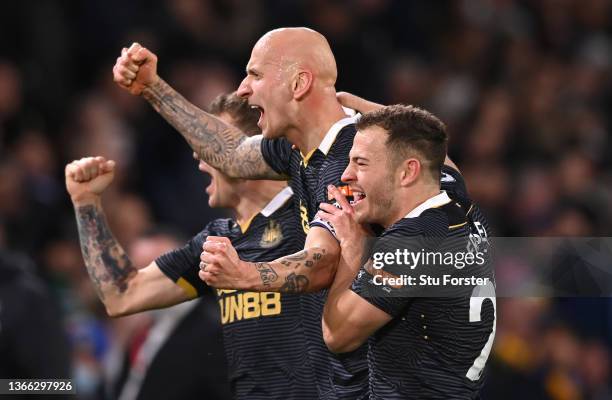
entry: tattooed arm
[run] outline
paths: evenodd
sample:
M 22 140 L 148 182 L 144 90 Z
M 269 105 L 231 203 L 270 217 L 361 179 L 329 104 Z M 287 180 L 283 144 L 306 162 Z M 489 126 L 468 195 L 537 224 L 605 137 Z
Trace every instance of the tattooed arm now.
M 142 95 L 164 119 L 172 125 L 186 140 L 201 159 L 231 177 L 238 178 L 287 180 L 284 176 L 277 173 L 266 163 L 261 152 L 261 136 L 248 137 L 241 131 L 193 105 L 171 87 L 157 75 L 157 57 L 152 52 L 136 43 L 128 49 L 123 49 L 122 54 L 118 59 L 113 70 L 114 80 L 121 87 L 136 95 Z
M 149 309 L 170 306 L 189 299 L 188 294 L 163 274 L 155 262 L 144 268 L 138 269 L 134 266 L 119 243 L 117 242 L 108 226 L 102 206 L 100 195 L 112 181 L 114 172 L 114 162 L 108 161 L 101 157 L 90 157 L 73 162 L 66 167 L 66 185 L 75 209 L 81 248 L 87 270 L 93 284 L 109 315 L 114 316 L 124 315 Z
M 261 152 L 261 135 L 249 137 L 236 128 L 227 124 L 217 117 L 202 110 L 190 103 L 159 77 L 156 82 L 143 91 L 143 96 L 155 109 L 164 118 L 183 136 L 200 158 L 229 176 L 238 178 L 286 180 L 286 177 L 275 172 L 265 161 Z
M 204 245 L 204 251 L 201 257 L 206 266 L 205 270 L 200 271 L 200 276 L 209 286 L 225 289 L 241 289 L 253 291 L 274 291 L 286 293 L 293 293 L 314 292 L 330 286 L 334 276 L 339 258 L 340 247 L 337 242 L 325 228 L 313 227 L 308 234 L 304 250 L 292 255 L 286 256 L 270 262 L 251 263 L 240 260 L 235 250 L 227 238 L 209 236 Z

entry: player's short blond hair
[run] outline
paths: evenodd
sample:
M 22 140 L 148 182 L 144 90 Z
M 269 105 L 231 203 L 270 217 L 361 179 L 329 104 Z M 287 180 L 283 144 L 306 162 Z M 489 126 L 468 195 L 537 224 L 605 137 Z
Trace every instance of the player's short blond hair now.
M 260 114 L 258 110 L 250 108 L 246 99 L 240 98 L 235 92 L 218 95 L 210 104 L 208 108 L 208 112 L 215 115 L 227 114 L 233 119 L 236 126 L 239 129 L 248 136 L 254 136 L 262 133 L 257 124 Z

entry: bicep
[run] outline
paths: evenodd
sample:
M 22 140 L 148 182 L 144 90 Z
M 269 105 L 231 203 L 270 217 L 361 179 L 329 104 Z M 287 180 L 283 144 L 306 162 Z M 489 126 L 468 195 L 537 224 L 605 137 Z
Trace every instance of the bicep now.
M 340 250 L 337 242 L 328 231 L 322 228 L 315 227 L 309 230 L 304 249 L 300 252 L 277 259 L 271 265 L 278 275 L 278 279 L 274 280 L 278 284 L 271 289 L 286 293 L 292 293 L 313 292 L 330 287 L 335 273 L 339 257 Z M 264 286 L 261 290 L 270 290 L 270 286 Z
M 256 136 L 248 137 L 242 141 L 236 149 L 236 155 L 229 160 L 229 164 L 226 170 L 229 176 L 236 178 L 253 179 L 287 180 L 287 176 L 278 173 L 266 162 L 261 149 L 261 145 L 263 138 L 260 134 Z
M 331 283 L 340 259 L 340 245 L 334 236 L 327 229 L 317 226 L 311 226 L 306 237 L 306 241 L 304 245 L 304 249 L 311 253 L 320 254 L 320 257 L 318 257 L 317 270 L 322 271 L 322 275 L 324 275 L 324 282 L 323 287 L 329 287 Z
M 338 242 L 331 233 L 330 231 L 323 227 L 317 226 L 311 226 L 307 235 L 305 243 L 305 248 L 319 248 L 324 249 L 326 253 L 338 256 L 340 252 L 340 247 Z
M 138 270 L 136 275 L 129 282 L 128 288 L 122 301 L 123 303 L 119 310 L 119 315 L 124 315 L 139 312 L 146 310 L 169 307 L 196 297 L 195 290 L 191 291 L 188 287 L 180 285 L 174 282 L 162 272 L 156 262 L 153 262 L 146 267 Z
M 307 235 L 305 245 L 305 250 L 313 254 L 317 260 L 316 270 L 317 274 L 314 278 L 316 279 L 316 286 L 320 288 L 326 288 L 330 286 L 333 280 L 338 264 L 340 256 L 340 247 L 338 242 L 327 229 L 313 225 L 310 229 Z

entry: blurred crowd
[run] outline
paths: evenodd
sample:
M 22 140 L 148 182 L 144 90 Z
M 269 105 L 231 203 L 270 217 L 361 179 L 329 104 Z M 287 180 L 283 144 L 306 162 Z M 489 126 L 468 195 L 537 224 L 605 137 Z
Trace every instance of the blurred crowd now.
M 446 1 L 339 0 L 267 0 L 43 1 L 25 0 L 0 4 L 0 250 L 30 259 L 34 275 L 44 283 L 56 303 L 72 354 L 71 369 L 82 397 L 94 399 L 109 391 L 118 352 L 129 353 L 128 342 L 138 336 L 138 329 L 157 318 L 152 313 L 114 320 L 107 319 L 83 265 L 72 208 L 64 188 L 63 171 L 65 163 L 87 155 L 101 155 L 117 161 L 118 175 L 104 200 L 109 222 L 120 243 L 132 253 L 139 240 L 157 230 L 169 231 L 176 241 L 193 235 L 220 213 L 207 207 L 204 190 L 206 183 L 182 138 L 141 99 L 128 95 L 113 84 L 111 69 L 122 48 L 136 41 L 158 54 L 160 75 L 193 103 L 205 107 L 217 94 L 237 89 L 254 43 L 267 30 L 282 26 L 309 26 L 326 35 L 335 53 L 339 70 L 338 88 L 384 104 L 403 102 L 427 108 L 447 123 L 451 137 L 450 155 L 464 173 L 472 197 L 482 206 L 498 236 L 609 236 L 612 229 L 612 112 L 612 0 L 468 0 Z M 499 299 L 497 335 L 485 396 L 490 399 L 612 399 L 610 354 L 612 347 L 612 309 L 609 298 L 519 299 Z

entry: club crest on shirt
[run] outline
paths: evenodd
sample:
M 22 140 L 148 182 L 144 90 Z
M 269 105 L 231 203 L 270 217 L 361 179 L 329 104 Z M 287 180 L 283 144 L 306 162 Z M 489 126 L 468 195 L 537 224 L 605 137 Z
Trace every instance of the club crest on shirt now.
M 282 229 L 279 223 L 272 219 L 270 219 L 262 235 L 260 242 L 260 247 L 265 248 L 271 248 L 275 247 L 279 245 L 283 239 Z

